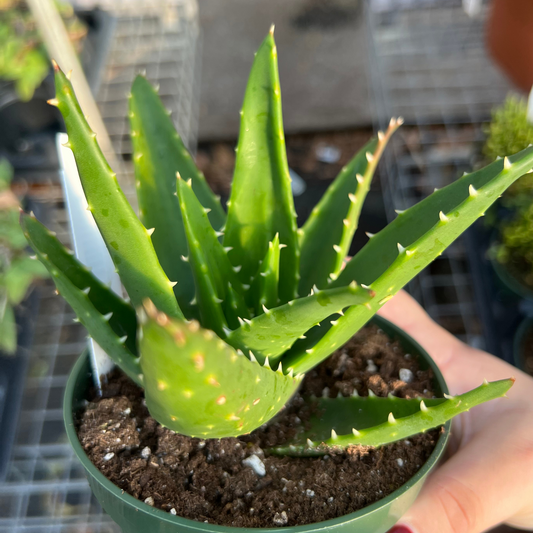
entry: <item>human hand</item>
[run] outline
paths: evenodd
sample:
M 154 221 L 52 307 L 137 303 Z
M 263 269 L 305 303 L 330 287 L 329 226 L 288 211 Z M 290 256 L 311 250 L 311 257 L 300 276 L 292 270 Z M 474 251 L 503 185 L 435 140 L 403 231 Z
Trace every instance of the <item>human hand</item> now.
M 508 393 L 508 397 L 488 402 L 458 416 L 453 421 L 447 460 L 429 478 L 416 501 L 390 533 L 480 533 L 503 522 L 516 527 L 533 531 L 533 378 L 490 354 L 467 346 L 434 322 L 413 298 L 402 290 L 380 310 L 380 315 L 402 328 L 426 349 L 442 371 L 452 394 L 459 394 L 476 387 L 485 379 L 492 381 L 513 376 L 517 380 Z

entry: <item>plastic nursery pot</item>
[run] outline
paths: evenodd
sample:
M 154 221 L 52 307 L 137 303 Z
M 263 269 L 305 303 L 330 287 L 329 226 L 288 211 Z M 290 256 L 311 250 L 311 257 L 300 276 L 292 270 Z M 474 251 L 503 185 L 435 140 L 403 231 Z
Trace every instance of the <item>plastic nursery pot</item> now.
M 527 352 L 527 344 L 528 340 L 533 343 L 533 317 L 526 317 L 520 324 L 515 334 L 513 344 L 513 353 L 514 365 L 528 374 L 533 376 L 533 346 L 529 355 Z
M 108 480 L 91 462 L 85 453 L 77 437 L 74 422 L 74 414 L 81 409 L 92 383 L 92 375 L 88 355 L 84 352 L 77 361 L 67 382 L 64 401 L 64 420 L 69 440 L 85 469 L 92 491 L 104 509 L 121 528 L 124 533 L 196 533 L 203 532 L 236 533 L 259 531 L 270 533 L 302 533 L 331 531 L 337 533 L 385 533 L 394 525 L 414 501 L 429 473 L 443 455 L 450 431 L 451 421 L 447 423 L 437 442 L 435 449 L 427 461 L 409 481 L 388 496 L 361 510 L 327 521 L 299 526 L 280 528 L 236 528 L 205 523 L 179 517 L 152 507 L 126 493 Z M 419 364 L 423 369 L 432 368 L 434 375 L 434 388 L 437 394 L 441 395 L 448 392 L 443 376 L 432 359 L 417 343 L 401 330 L 383 318 L 376 317 L 371 321 L 382 329 L 390 338 L 398 339 L 405 351 L 419 357 Z
M 509 272 L 509 270 L 495 258 L 490 257 L 491 264 L 499 283 L 504 289 L 520 298 L 533 301 L 533 289 L 530 288 Z
M 512 81 L 524 92 L 529 92 L 533 83 L 533 3 L 529 0 L 493 0 L 486 33 L 488 48 L 493 58 Z

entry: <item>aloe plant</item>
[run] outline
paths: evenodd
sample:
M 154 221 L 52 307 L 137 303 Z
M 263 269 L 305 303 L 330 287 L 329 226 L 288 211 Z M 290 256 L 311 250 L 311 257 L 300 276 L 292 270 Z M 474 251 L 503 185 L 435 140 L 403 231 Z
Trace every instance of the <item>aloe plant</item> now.
M 29 242 L 88 331 L 133 381 L 144 388 L 148 409 L 159 423 L 185 435 L 218 438 L 248 433 L 268 421 L 288 402 L 306 373 L 354 335 L 390 298 L 474 222 L 515 179 L 532 169 L 533 149 L 528 149 L 461 178 L 403 213 L 374 237 L 342 269 L 376 165 L 390 137 L 403 121 L 392 119 L 387 132 L 380 132 L 345 166 L 302 228 L 297 227 L 284 139 L 276 48 L 272 30 L 257 51 L 245 94 L 233 185 L 226 215 L 177 134 L 155 90 L 144 77 L 137 77 L 131 90 L 130 114 L 140 218 L 134 213 L 103 156 L 79 106 L 68 78 L 56 67 L 56 97 L 50 102 L 62 112 L 88 203 L 131 301 L 124 301 L 103 285 L 31 215 L 22 215 L 21 222 Z M 422 402 L 395 398 L 330 400 L 333 408 L 320 404 L 326 413 L 342 412 L 345 416 L 334 431 L 328 417 L 317 421 L 312 433 L 272 452 L 311 456 L 354 444 L 378 446 L 436 426 L 476 404 L 505 394 L 513 380 L 485 384 L 461 397 Z M 366 412 L 371 422 L 360 423 Z

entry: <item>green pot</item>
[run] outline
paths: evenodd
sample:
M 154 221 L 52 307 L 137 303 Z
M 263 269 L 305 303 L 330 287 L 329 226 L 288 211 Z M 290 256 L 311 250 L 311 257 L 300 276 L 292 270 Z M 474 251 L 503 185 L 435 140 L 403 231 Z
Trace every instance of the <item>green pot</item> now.
M 533 317 L 526 317 L 520 324 L 515 334 L 513 344 L 513 357 L 515 366 L 528 374 L 533 375 L 533 369 L 526 364 L 525 347 L 525 343 L 529 333 L 533 327 Z
M 84 353 L 80 356 L 71 373 L 67 383 L 64 402 L 64 419 L 68 438 L 76 454 L 85 468 L 92 491 L 104 509 L 125 533 L 196 533 L 201 532 L 238 533 L 258 531 L 273 533 L 331 531 L 337 533 L 385 533 L 394 525 L 415 500 L 428 474 L 443 455 L 450 431 L 451 421 L 445 425 L 445 430 L 440 436 L 435 449 L 425 464 L 409 481 L 388 496 L 361 510 L 338 518 L 318 523 L 284 528 L 235 528 L 203 523 L 179 517 L 150 506 L 124 492 L 112 483 L 94 466 L 85 453 L 79 441 L 75 430 L 73 416 L 82 406 L 93 383 L 88 354 Z M 383 318 L 375 317 L 371 322 L 377 325 L 392 338 L 399 339 L 404 350 L 408 353 L 418 355 L 421 368 L 431 368 L 435 376 L 434 388 L 438 395 L 449 392 L 443 377 L 432 358 L 417 343 L 401 330 Z

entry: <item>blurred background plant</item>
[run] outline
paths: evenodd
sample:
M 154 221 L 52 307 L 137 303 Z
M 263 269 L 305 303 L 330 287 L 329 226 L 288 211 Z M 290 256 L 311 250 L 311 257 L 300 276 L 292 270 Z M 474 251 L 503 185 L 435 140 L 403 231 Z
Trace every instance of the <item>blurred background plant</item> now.
M 515 182 L 503 195 L 500 209 L 493 213 L 498 234 L 490 252 L 491 257 L 500 263 L 520 284 L 533 289 L 533 173 L 528 173 Z M 533 125 L 528 118 L 526 99 L 510 94 L 502 105 L 495 108 L 492 113 L 492 119 L 485 129 L 487 137 L 482 153 L 489 161 L 516 153 L 533 143 Z
M 32 15 L 25 3 L 20 0 L 0 0 L 0 78 L 13 82 L 19 98 L 23 101 L 31 100 L 35 90 L 42 82 L 50 70 L 50 63 Z M 71 41 L 79 53 L 83 39 L 87 33 L 87 28 L 76 16 L 71 5 L 64 2 L 55 2 L 58 9 L 63 19 Z
M 533 143 L 533 124 L 529 122 L 527 115 L 527 101 L 516 95 L 510 94 L 501 106 L 495 108 L 492 113 L 492 120 L 487 126 L 485 131 L 487 139 L 482 152 L 490 162 L 497 158 L 515 154 Z M 533 191 L 533 174 L 529 173 L 515 182 L 504 194 L 505 204 L 511 206 L 530 202 Z
M 28 291 L 31 284 L 35 279 L 47 277 L 47 273 L 40 263 L 31 258 L 26 252 L 27 244 L 19 224 L 19 200 L 11 190 L 10 186 L 13 175 L 13 170 L 7 160 L 3 159 L 0 162 L 0 350 L 11 355 L 16 351 L 17 343 L 17 327 L 14 307 L 21 303 Z

